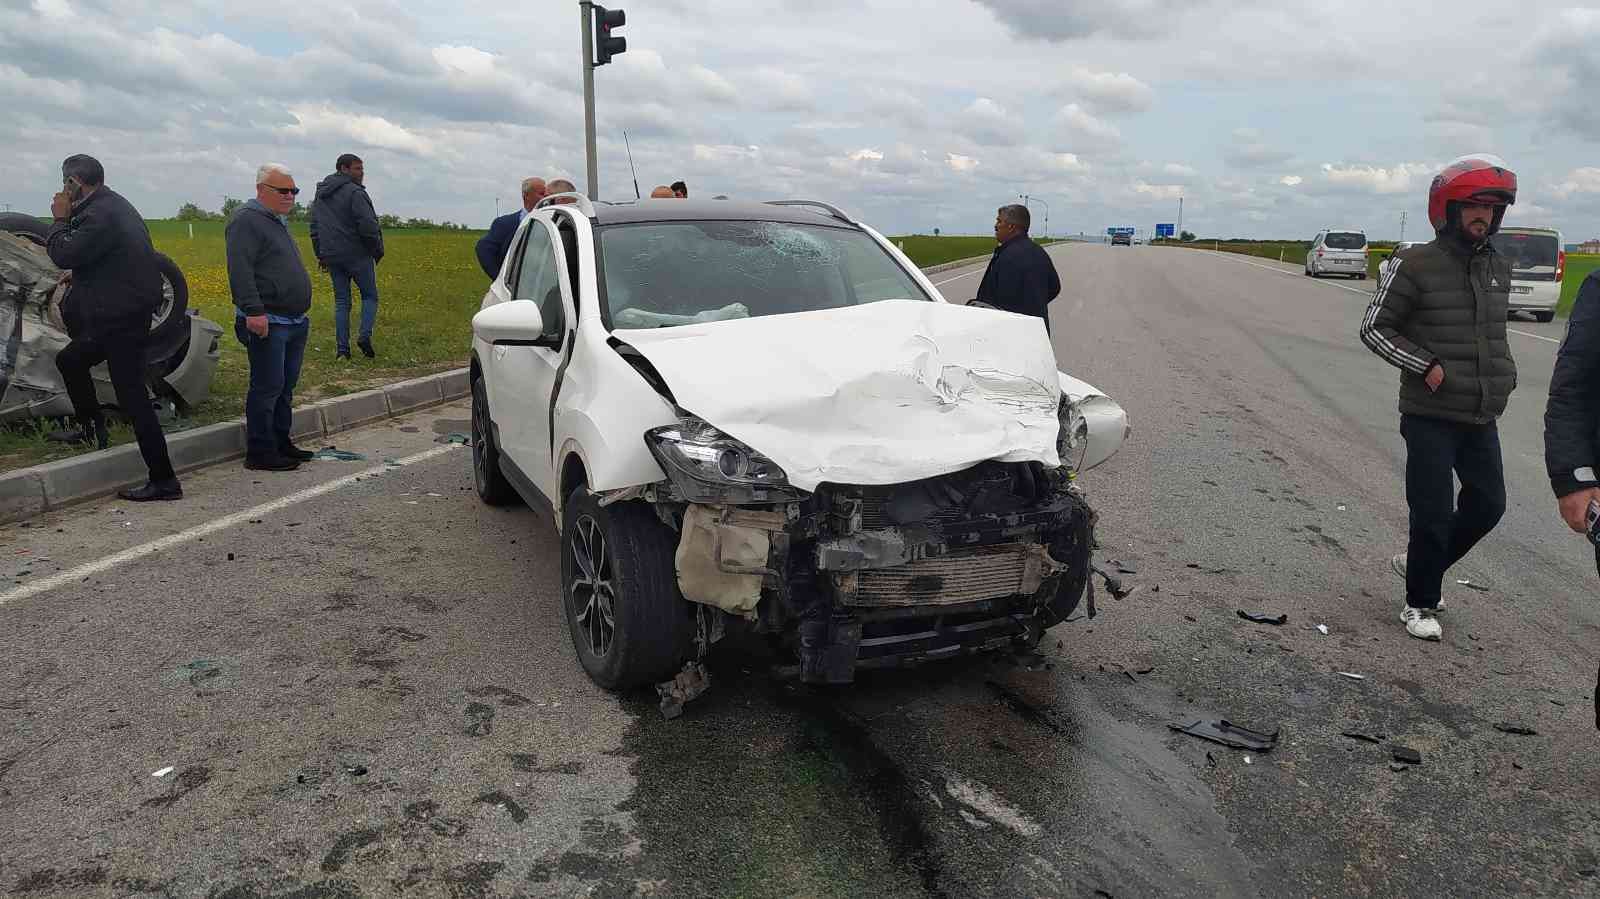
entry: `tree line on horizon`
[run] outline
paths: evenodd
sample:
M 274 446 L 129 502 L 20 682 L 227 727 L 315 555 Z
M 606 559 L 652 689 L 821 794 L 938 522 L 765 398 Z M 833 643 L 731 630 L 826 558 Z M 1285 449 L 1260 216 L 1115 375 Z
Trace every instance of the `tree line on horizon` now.
M 230 218 L 245 201 L 238 198 L 225 196 L 220 210 L 215 212 L 204 209 L 191 201 L 181 205 L 176 216 L 177 221 L 195 222 L 200 221 L 224 221 Z M 427 218 L 405 218 L 392 214 L 379 214 L 378 219 L 380 227 L 387 230 L 419 229 L 472 230 L 468 225 L 454 223 L 448 220 L 437 222 Z M 310 208 L 297 200 L 286 217 L 292 222 L 309 221 Z

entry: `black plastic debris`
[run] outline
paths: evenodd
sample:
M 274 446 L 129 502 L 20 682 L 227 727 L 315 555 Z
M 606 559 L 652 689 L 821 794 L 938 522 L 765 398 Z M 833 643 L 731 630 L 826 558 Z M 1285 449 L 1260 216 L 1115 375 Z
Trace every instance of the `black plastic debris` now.
M 1535 735 L 1538 733 L 1534 729 L 1524 726 L 1505 723 L 1498 723 L 1493 726 L 1498 731 L 1509 734 L 1527 736 Z
M 227 554 L 227 561 L 235 561 L 235 554 L 231 552 Z
M 1156 670 L 1154 666 L 1152 666 L 1137 670 L 1135 673 L 1142 676 L 1147 675 L 1151 673 Z
M 365 776 L 368 772 L 368 768 L 363 765 L 347 765 L 345 768 L 346 773 L 354 777 L 358 777 Z
M 1215 768 L 1217 766 L 1217 762 L 1213 754 L 1208 751 L 1205 755 L 1209 767 Z
M 1237 726 L 1226 720 L 1210 721 L 1200 720 L 1186 726 L 1168 724 L 1169 729 L 1232 748 L 1245 749 L 1262 752 L 1267 752 L 1274 748 L 1279 738 L 1279 730 L 1268 734 Z
M 1420 751 L 1415 749 L 1397 744 L 1392 744 L 1390 748 L 1395 761 L 1406 764 L 1413 765 L 1421 764 L 1422 758 Z
M 1382 741 L 1382 737 L 1351 731 L 1346 731 L 1341 734 L 1342 736 L 1368 743 L 1376 745 L 1381 745 Z
M 1512 767 L 1516 770 L 1525 770 L 1523 765 L 1519 762 L 1513 759 L 1512 763 Z
M 1288 619 L 1287 614 L 1275 616 L 1259 613 L 1252 613 L 1241 610 L 1237 610 L 1238 617 L 1255 623 L 1266 624 L 1277 626 L 1281 626 L 1287 623 Z
M 1594 698 L 1596 721 L 1596 728 L 1600 731 L 1600 671 L 1597 671 L 1597 680 L 1596 689 L 1594 694 Z
M 1402 772 L 1409 769 L 1410 765 L 1397 762 L 1394 762 L 1389 765 L 1391 771 Z

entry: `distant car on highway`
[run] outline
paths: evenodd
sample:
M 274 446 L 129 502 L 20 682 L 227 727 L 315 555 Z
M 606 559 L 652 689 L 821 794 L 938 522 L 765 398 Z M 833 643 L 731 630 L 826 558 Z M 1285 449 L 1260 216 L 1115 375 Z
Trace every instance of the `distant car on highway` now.
M 1398 257 L 1401 252 L 1425 242 L 1421 241 L 1403 241 L 1398 243 L 1391 253 L 1385 257 L 1379 265 L 1378 272 L 1380 279 L 1386 275 L 1394 260 Z
M 553 518 L 561 537 L 562 603 L 579 664 L 597 685 L 615 690 L 672 679 L 735 629 L 762 634 L 791 653 L 803 682 L 848 683 L 857 671 L 1038 644 L 1045 630 L 1070 617 L 1089 586 L 1093 518 L 1079 475 L 1116 453 L 1128 430 L 1124 409 L 1096 389 L 1060 372 L 1039 319 L 949 303 L 919 269 L 878 233 L 825 203 L 669 200 L 605 204 L 568 192 L 547 197 L 524 219 L 474 321 L 470 368 L 474 482 L 482 501 L 495 506 L 522 499 Z
M 1114 234 L 1111 239 L 1111 246 L 1121 245 L 1126 246 L 1131 246 L 1133 242 L 1132 236 L 1127 234 Z
M 1329 274 L 1340 274 L 1363 279 L 1367 278 L 1367 238 L 1363 231 L 1356 229 L 1328 229 L 1319 232 L 1306 256 L 1305 265 L 1305 274 L 1312 277 L 1319 277 Z
M 1503 227 L 1490 239 L 1496 250 L 1507 256 L 1511 264 L 1511 282 L 1508 309 L 1512 312 L 1529 312 L 1538 322 L 1552 321 L 1561 296 L 1565 268 L 1565 253 L 1560 232 L 1553 229 L 1522 227 Z

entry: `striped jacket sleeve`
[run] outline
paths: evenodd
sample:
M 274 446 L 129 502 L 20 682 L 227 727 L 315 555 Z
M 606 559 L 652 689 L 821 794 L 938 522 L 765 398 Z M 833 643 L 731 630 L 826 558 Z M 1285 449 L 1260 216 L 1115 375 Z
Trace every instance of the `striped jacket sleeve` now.
M 1391 364 L 1419 375 L 1424 375 L 1436 360 L 1434 355 L 1405 337 L 1399 330 L 1409 321 L 1417 295 L 1416 283 L 1404 266 L 1404 260 L 1394 259 L 1379 281 L 1372 300 L 1364 317 L 1360 332 L 1362 342 L 1376 354 Z

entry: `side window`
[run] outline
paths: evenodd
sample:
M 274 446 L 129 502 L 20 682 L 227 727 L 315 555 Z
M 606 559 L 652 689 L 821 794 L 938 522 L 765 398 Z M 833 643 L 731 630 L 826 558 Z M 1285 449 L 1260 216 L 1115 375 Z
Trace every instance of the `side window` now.
M 559 340 L 565 332 L 563 303 L 559 282 L 560 277 L 548 228 L 543 222 L 535 221 L 528 226 L 528 235 L 520 261 L 516 287 L 513 298 L 517 300 L 529 300 L 538 303 L 543 324 L 543 337 Z
M 509 253 L 511 264 L 504 269 L 504 282 L 507 287 L 513 288 L 517 285 L 520 274 L 523 252 L 526 244 L 528 232 L 524 232 L 518 241 L 511 249 Z

